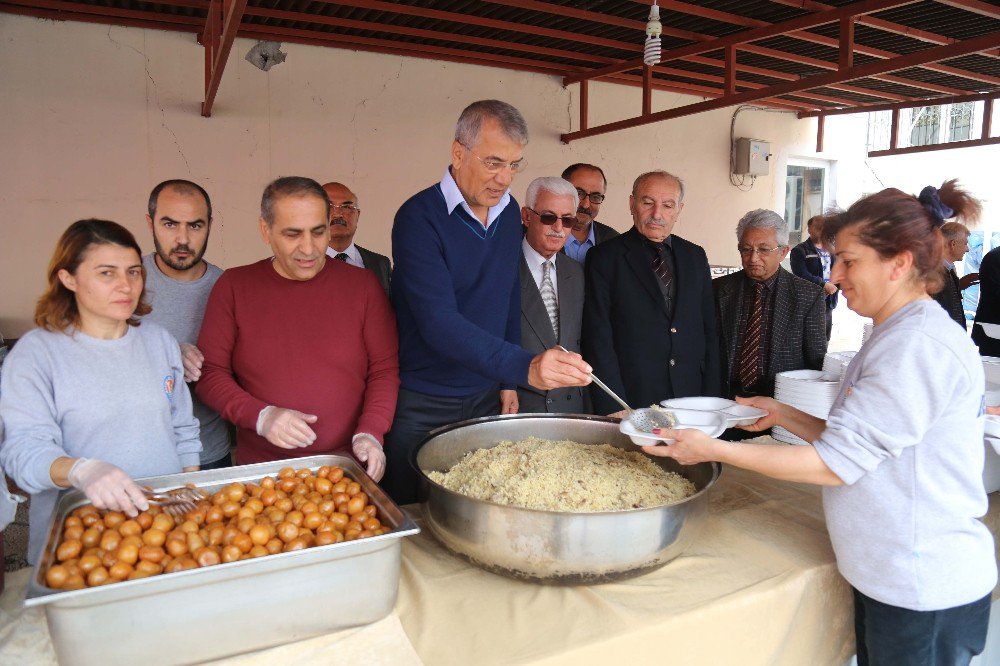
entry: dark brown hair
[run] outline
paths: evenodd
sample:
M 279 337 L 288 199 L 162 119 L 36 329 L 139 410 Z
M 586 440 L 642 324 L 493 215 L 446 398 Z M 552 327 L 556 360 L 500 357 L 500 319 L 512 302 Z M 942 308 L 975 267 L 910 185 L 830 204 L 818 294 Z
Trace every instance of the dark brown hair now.
M 908 250 L 912 255 L 916 277 L 930 294 L 938 293 L 943 285 L 943 237 L 939 228 L 943 221 L 919 199 L 894 188 L 890 188 L 858 200 L 847 211 L 830 215 L 825 218 L 823 235 L 829 243 L 844 229 L 853 228 L 860 242 L 874 249 L 882 259 L 890 259 Z M 952 216 L 967 222 L 976 222 L 981 211 L 980 202 L 958 186 L 955 179 L 946 182 L 935 192 L 940 204 L 951 209 Z
M 75 294 L 64 286 L 58 275 L 61 269 L 74 275 L 89 249 L 96 245 L 116 245 L 135 250 L 138 256 L 142 256 L 139 246 L 131 232 L 115 222 L 94 219 L 76 221 L 65 231 L 58 241 L 47 271 L 48 287 L 36 304 L 34 320 L 38 327 L 51 331 L 65 332 L 68 327 L 78 325 L 80 317 Z M 146 301 L 145 283 L 146 273 L 142 267 L 143 287 L 135 312 L 127 321 L 128 325 L 139 326 L 139 317 L 149 313 L 151 308 Z

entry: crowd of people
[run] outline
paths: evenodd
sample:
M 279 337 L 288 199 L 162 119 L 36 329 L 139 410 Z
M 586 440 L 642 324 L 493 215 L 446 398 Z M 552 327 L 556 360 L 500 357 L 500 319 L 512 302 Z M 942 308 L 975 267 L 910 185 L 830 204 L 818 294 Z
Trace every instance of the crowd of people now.
M 510 104 L 486 99 L 462 111 L 442 179 L 401 204 L 392 228 L 392 260 L 353 243 L 361 212 L 359 198 L 346 184 L 286 176 L 270 183 L 262 194 L 259 229 L 272 257 L 224 271 L 206 261 L 213 207 L 206 189 L 185 179 L 160 182 L 149 195 L 147 219 L 155 250 L 143 257 L 133 235 L 115 222 L 81 219 L 62 235 L 48 268 L 48 286 L 35 311 L 36 328 L 21 339 L 3 364 L 0 414 L 6 427 L 0 465 L 31 497 L 29 561 L 37 560 L 57 491 L 73 485 L 97 506 L 134 515 L 148 506 L 137 477 L 330 453 L 353 455 L 400 505 L 417 501 L 418 479 L 409 459 L 414 448 L 436 427 L 467 419 L 523 412 L 618 413 L 618 404 L 590 385 L 592 372 L 634 407 L 685 396 L 726 396 L 768 411 L 751 433 L 779 424 L 813 445 L 780 447 L 711 440 L 695 429 L 662 433 L 675 443 L 646 450 L 690 463 L 716 459 L 776 477 L 823 484 L 827 519 L 841 571 L 855 589 L 859 663 L 889 663 L 920 648 L 960 657 L 981 650 L 996 571 L 991 535 L 976 518 L 986 511 L 982 484 L 983 372 L 973 343 L 947 319 L 963 286 L 948 263 L 956 261 L 969 229 L 947 218 L 975 219 L 976 201 L 950 183 L 913 197 L 891 189 L 863 199 L 843 213 L 811 219 L 808 239 L 791 249 L 787 224 L 774 210 L 750 210 L 734 227 L 742 270 L 712 281 L 705 249 L 673 233 L 686 197 L 682 178 L 663 170 L 637 175 L 628 198 L 633 225 L 622 234 L 597 220 L 608 184 L 600 166 L 579 163 L 528 184 L 523 205 L 515 203 L 509 186 L 523 168 L 529 128 Z M 822 367 L 839 293 L 855 312 L 873 318 L 877 331 L 854 360 L 828 420 L 813 418 L 770 398 L 779 371 Z M 790 252 L 791 273 L 780 266 Z

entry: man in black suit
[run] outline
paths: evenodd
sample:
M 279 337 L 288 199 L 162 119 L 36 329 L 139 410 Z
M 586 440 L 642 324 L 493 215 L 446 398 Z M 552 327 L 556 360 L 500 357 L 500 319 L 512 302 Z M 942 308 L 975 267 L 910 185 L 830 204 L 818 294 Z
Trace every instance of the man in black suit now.
M 1000 247 L 996 247 L 985 254 L 980 265 L 979 273 L 980 287 L 980 297 L 975 318 L 976 323 L 985 323 L 1000 324 Z M 981 355 L 988 356 L 1000 357 L 1000 339 L 993 338 L 987 335 L 981 326 L 973 326 L 972 340 L 978 346 Z
M 594 373 L 633 407 L 645 407 L 667 398 L 720 395 L 719 347 L 709 266 L 704 248 L 671 234 L 683 207 L 683 185 L 679 178 L 662 170 L 640 175 L 633 184 L 630 206 L 634 228 L 594 248 L 588 255 L 585 271 L 586 280 L 583 337 L 583 357 L 592 365 Z M 619 406 L 604 394 L 591 390 L 595 414 L 618 412 Z
M 582 265 L 589 250 L 596 245 L 619 235 L 618 231 L 609 226 L 596 221 L 596 217 L 605 197 L 607 182 L 603 171 L 595 165 L 577 163 L 565 168 L 561 177 L 574 185 L 579 202 L 577 208 L 577 222 L 574 226 L 563 252 Z
M 965 330 L 967 330 L 965 314 L 962 296 L 962 291 L 973 284 L 978 283 L 978 274 L 972 273 L 959 278 L 955 270 L 955 264 L 960 261 L 969 250 L 968 240 L 970 233 L 968 228 L 959 222 L 946 222 L 941 228 L 944 244 L 943 253 L 944 257 L 944 283 L 942 289 L 932 296 L 948 313 L 951 318 Z
M 357 230 L 360 214 L 357 196 L 343 184 L 334 182 L 323 185 L 331 204 L 331 225 L 330 242 L 326 253 L 329 257 L 342 260 L 351 265 L 374 271 L 387 295 L 391 297 L 391 264 L 389 258 L 354 244 L 353 239 Z
M 743 270 L 714 280 L 716 311 L 721 349 L 721 378 L 724 397 L 765 395 L 773 396 L 775 375 L 780 372 L 803 369 L 821 369 L 827 349 L 825 292 L 821 287 L 795 276 L 781 267 L 780 263 L 789 252 L 787 226 L 782 217 L 772 210 L 757 209 L 748 213 L 737 224 L 737 239 Z
M 822 238 L 823 224 L 823 216 L 814 216 L 807 222 L 808 238 L 791 250 L 790 261 L 791 270 L 794 275 L 822 287 L 826 296 L 826 337 L 829 342 L 832 331 L 832 318 L 833 312 L 837 305 L 839 293 L 837 285 L 830 281 L 830 274 L 832 266 L 836 259 L 828 248 L 824 247 Z
M 520 265 L 521 315 L 521 346 L 530 351 L 541 353 L 558 345 L 579 353 L 584 299 L 584 276 L 582 267 L 560 251 L 565 244 L 576 219 L 577 197 L 575 187 L 566 180 L 556 177 L 541 177 L 531 182 L 526 190 L 525 203 L 521 210 L 521 219 L 525 228 Z M 588 411 L 583 387 L 560 388 L 544 391 L 526 384 L 517 388 L 518 405 L 515 410 L 524 413 L 584 413 Z

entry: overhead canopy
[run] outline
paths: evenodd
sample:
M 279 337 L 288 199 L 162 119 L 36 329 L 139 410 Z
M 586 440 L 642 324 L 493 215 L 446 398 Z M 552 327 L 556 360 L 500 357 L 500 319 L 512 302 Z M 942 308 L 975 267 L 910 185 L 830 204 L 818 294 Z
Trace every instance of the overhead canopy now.
M 577 0 L 430 0 L 321 2 L 305 0 L 0 0 L 0 11 L 50 18 L 194 32 L 206 47 L 206 96 L 203 114 L 209 115 L 228 52 L 236 36 L 405 55 L 537 72 L 563 77 L 566 84 L 596 79 L 679 92 L 714 99 L 713 108 L 748 101 L 806 112 L 1000 91 L 1000 3 L 971 0 L 906 1 L 716 0 L 658 3 L 661 8 L 663 62 L 644 69 L 641 56 L 650 1 L 597 0 L 582 3 Z M 598 133 L 583 121 L 580 131 L 563 136 L 566 141 Z

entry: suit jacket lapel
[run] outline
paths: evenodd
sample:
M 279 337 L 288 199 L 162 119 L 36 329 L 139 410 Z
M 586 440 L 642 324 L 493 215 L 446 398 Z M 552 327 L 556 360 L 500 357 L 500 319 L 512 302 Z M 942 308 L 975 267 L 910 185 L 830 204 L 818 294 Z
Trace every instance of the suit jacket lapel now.
M 545 349 L 551 348 L 557 344 L 551 321 L 533 277 L 522 254 L 520 262 L 521 304 L 521 310 L 531 329 Z M 561 279 L 557 269 L 557 281 Z
M 787 347 L 787 338 L 790 331 L 788 316 L 793 310 L 793 297 L 792 276 L 779 266 L 777 279 L 775 285 L 772 320 L 770 331 L 771 337 L 768 362 L 770 367 L 775 367 L 776 358 L 779 352 Z
M 718 300 L 718 305 L 721 321 L 719 330 L 724 339 L 727 358 L 729 368 L 734 367 L 738 334 L 738 328 L 739 314 L 742 308 L 743 280 L 731 280 L 719 291 Z
M 651 265 L 652 257 L 643 245 L 641 236 L 634 228 L 628 232 L 629 236 L 626 246 L 626 260 L 638 280 L 664 312 L 669 316 L 666 304 Z
M 570 274 L 570 270 L 560 270 L 560 265 L 568 261 L 574 261 L 567 256 L 560 257 L 557 255 L 553 257 L 556 267 L 556 286 L 560 312 L 560 327 L 558 344 L 568 348 L 574 345 L 571 343 L 567 344 L 565 336 L 569 331 L 570 327 L 565 325 L 562 319 L 562 313 L 567 310 L 563 308 L 563 298 L 569 298 L 571 291 L 573 278 Z

